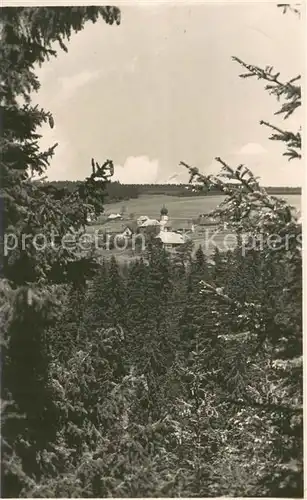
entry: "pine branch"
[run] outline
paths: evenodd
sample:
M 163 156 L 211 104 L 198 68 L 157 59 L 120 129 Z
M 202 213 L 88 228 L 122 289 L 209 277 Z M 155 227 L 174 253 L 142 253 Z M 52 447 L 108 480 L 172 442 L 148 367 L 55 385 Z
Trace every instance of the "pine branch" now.
M 293 13 L 299 17 L 301 16 L 301 13 L 299 9 L 295 7 L 301 6 L 301 4 L 292 4 L 294 5 L 289 4 L 285 4 L 281 3 L 283 4 L 277 4 L 277 7 L 283 9 L 283 14 L 287 13 L 289 11 Z
M 274 68 L 272 66 L 268 66 L 264 69 L 261 68 L 255 65 L 251 65 L 246 63 L 237 57 L 233 56 L 232 59 L 246 69 L 247 73 L 239 74 L 240 78 L 258 77 L 256 78 L 270 82 L 264 87 L 270 94 L 275 95 L 278 101 L 279 101 L 282 96 L 286 101 L 275 114 L 284 114 L 285 119 L 289 117 L 301 104 L 301 86 L 293 84 L 302 77 L 299 75 L 287 82 L 283 82 L 279 79 L 280 73 L 273 73 Z
M 279 133 L 272 134 L 269 139 L 272 140 L 279 140 L 287 143 L 288 150 L 282 155 L 289 156 L 289 161 L 296 158 L 301 160 L 301 154 L 295 149 L 301 150 L 301 136 L 300 132 L 294 133 L 290 131 L 285 131 L 261 119 L 260 124 L 264 125 Z
M 231 224 L 243 223 L 244 219 L 248 217 L 252 210 L 261 214 L 258 210 L 262 207 L 269 210 L 275 217 L 278 216 L 283 220 L 290 221 L 292 216 L 286 203 L 282 200 L 276 197 L 268 195 L 265 189 L 260 186 L 258 180 L 246 166 L 240 164 L 235 170 L 231 167 L 219 157 L 215 158 L 223 167 L 222 171 L 216 176 L 211 175 L 207 176 L 200 173 L 198 169 L 182 161 L 179 163 L 189 170 L 190 174 L 190 183 L 194 181 L 205 184 L 208 190 L 213 188 L 218 190 L 227 197 L 222 204 L 210 214 L 218 217 L 232 222 Z M 236 180 L 240 183 L 232 185 L 224 181 L 225 177 L 229 181 Z M 230 218 L 231 209 L 234 213 L 232 220 Z

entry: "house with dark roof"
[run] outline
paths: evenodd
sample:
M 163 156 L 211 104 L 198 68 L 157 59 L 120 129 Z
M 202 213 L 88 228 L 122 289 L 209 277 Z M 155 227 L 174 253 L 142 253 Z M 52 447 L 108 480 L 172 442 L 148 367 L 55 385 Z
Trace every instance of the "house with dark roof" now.
M 109 234 L 121 234 L 124 230 L 126 226 L 126 225 L 123 221 L 115 219 L 116 220 L 109 221 L 109 220 L 104 223 L 101 228 L 102 232 Z
M 197 224 L 200 226 L 215 226 L 219 224 L 219 222 L 217 218 L 213 218 L 211 215 L 207 214 L 201 214 L 199 216 Z
M 194 225 L 192 221 L 190 220 L 185 220 L 175 219 L 172 224 L 172 230 L 176 232 L 183 233 L 194 232 Z
M 122 235 L 120 236 L 126 236 L 130 237 L 134 234 L 137 234 L 138 232 L 139 227 L 136 221 L 131 221 L 124 224 L 123 225 L 123 230 L 120 234 Z
M 102 232 L 109 234 L 116 235 L 114 234 L 131 236 L 132 234 L 137 233 L 138 227 L 137 221 L 133 221 L 125 222 L 121 220 L 111 220 L 113 221 L 108 221 L 103 224 L 101 228 Z

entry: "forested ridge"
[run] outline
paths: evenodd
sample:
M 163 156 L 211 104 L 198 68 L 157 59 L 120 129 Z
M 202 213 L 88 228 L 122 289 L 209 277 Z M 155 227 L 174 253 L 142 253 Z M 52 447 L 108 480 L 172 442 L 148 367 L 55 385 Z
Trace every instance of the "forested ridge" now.
M 219 189 L 213 187 L 210 191 L 195 189 L 189 184 L 124 184 L 117 181 L 111 181 L 106 185 L 104 199 L 105 204 L 137 198 L 141 195 L 162 195 L 186 197 L 195 196 L 201 196 L 216 195 L 220 194 Z M 301 187 L 282 187 L 274 186 L 266 188 L 266 191 L 271 194 L 279 194 L 283 195 L 296 194 L 301 194 Z M 58 189 L 66 189 L 70 191 L 74 191 L 78 185 L 78 181 L 51 181 L 50 184 Z
M 31 105 L 31 93 L 40 89 L 34 66 L 56 55 L 58 47 L 66 51 L 71 34 L 82 30 L 86 22 L 97 22 L 99 18 L 120 30 L 120 11 L 115 7 L 65 7 L 33 8 L 1 8 L 1 112 L 4 125 L 0 139 L 3 213 L 3 239 L 17 242 L 3 258 L 0 298 L 2 356 L 1 479 L 2 497 L 149 497 L 264 496 L 299 498 L 303 496 L 302 342 L 302 284 L 301 225 L 298 212 L 285 201 L 264 189 L 246 166 L 232 167 L 217 157 L 222 174 L 204 176 L 184 158 L 180 165 L 190 172 L 192 189 L 219 192 L 226 197 L 216 210 L 219 220 L 237 233 L 238 246 L 225 254 L 216 249 L 210 261 L 199 248 L 194 256 L 178 253 L 173 257 L 158 244 L 150 243 L 145 258 L 122 266 L 114 258 L 100 262 L 94 251 L 85 256 L 72 249 L 41 244 L 53 229 L 60 235 L 84 232 L 89 208 L 97 215 L 103 212 L 107 187 L 114 172 L 112 160 L 89 162 L 89 176 L 72 190 L 67 186 L 32 181 L 46 172 L 56 146 L 43 153 L 39 147 L 41 123 L 53 124 L 52 113 Z M 286 119 L 302 104 L 299 76 L 285 82 L 272 66 L 263 69 L 233 58 L 243 70 L 242 78 L 255 77 L 265 82 L 266 90 L 280 101 L 278 112 Z M 301 135 L 263 121 L 273 139 L 279 141 L 289 159 L 300 160 Z

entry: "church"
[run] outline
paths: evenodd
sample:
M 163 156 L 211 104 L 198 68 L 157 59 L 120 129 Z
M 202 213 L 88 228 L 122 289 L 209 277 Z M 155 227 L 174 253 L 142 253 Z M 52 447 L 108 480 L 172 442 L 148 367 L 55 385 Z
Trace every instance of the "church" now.
M 176 231 L 172 230 L 172 225 L 169 220 L 168 212 L 167 207 L 163 206 L 160 212 L 160 230 L 156 238 L 162 242 L 164 248 L 169 249 L 173 249 L 179 247 L 190 240 L 187 236 Z

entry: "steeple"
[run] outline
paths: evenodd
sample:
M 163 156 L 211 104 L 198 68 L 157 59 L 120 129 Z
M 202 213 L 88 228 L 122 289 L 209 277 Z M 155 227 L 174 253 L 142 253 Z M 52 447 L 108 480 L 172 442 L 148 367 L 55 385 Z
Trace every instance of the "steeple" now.
M 162 207 L 160 212 L 161 214 L 161 216 L 166 215 L 168 215 L 168 210 L 165 206 L 164 204 L 163 207 Z
M 163 231 L 165 230 L 165 226 L 167 223 L 169 218 L 168 217 L 168 209 L 167 209 L 164 204 L 160 211 L 160 230 Z

